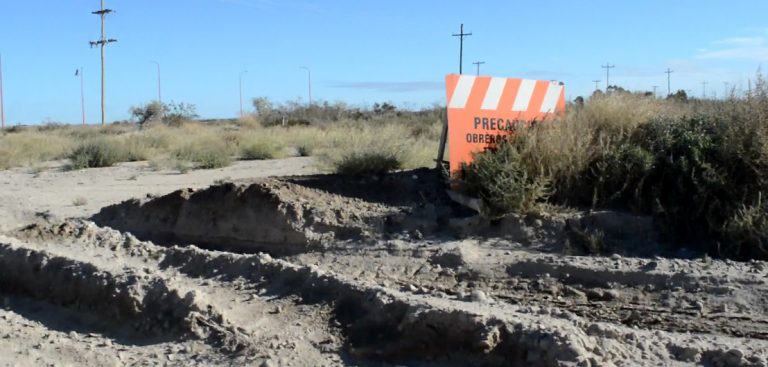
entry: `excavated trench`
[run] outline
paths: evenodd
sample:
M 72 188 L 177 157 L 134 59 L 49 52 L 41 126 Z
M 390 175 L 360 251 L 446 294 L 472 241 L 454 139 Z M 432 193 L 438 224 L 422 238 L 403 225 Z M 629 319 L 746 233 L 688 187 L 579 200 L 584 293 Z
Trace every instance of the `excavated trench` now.
M 574 226 L 579 231 L 600 230 L 608 241 L 629 241 L 630 251 L 648 251 L 655 239 L 649 222 L 631 216 L 597 213 L 582 217 L 525 218 L 513 215 L 495 223 L 481 222 L 465 213 L 456 218 L 456 210 L 433 188 L 434 178 L 421 171 L 401 175 L 392 180 L 349 183 L 326 177 L 274 179 L 216 185 L 204 190 L 181 190 L 160 197 L 131 200 L 104 208 L 92 218 L 93 222 L 70 220 L 60 223 L 33 224 L 0 241 L 0 292 L 19 294 L 102 315 L 152 338 L 200 339 L 229 355 L 251 355 L 266 347 L 256 323 L 242 322 L 258 311 L 273 308 L 278 300 L 293 299 L 318 311 L 329 309 L 331 314 L 314 319 L 331 341 L 313 342 L 312 348 L 336 354 L 347 364 L 369 361 L 414 365 L 533 365 L 537 366 L 635 364 L 655 361 L 757 366 L 768 351 L 765 268 L 718 263 L 713 265 L 662 259 L 611 257 L 569 257 L 503 249 L 510 244 L 544 243 L 539 250 L 561 251 Z M 484 249 L 447 251 L 442 240 L 453 235 L 497 237 Z M 727 349 L 735 343 L 744 343 L 738 365 Z M 219 300 L 214 292 L 249 300 L 230 305 Z M 735 274 L 723 280 L 718 274 Z

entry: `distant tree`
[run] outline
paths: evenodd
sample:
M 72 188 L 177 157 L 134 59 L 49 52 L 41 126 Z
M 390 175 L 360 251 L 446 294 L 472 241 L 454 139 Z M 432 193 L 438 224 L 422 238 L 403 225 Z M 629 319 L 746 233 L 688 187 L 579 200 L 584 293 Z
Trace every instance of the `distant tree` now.
M 387 102 L 384 102 L 380 104 L 376 102 L 373 106 L 373 112 L 376 114 L 384 114 L 396 112 L 397 107 Z
M 159 120 L 162 115 L 164 108 L 163 104 L 157 101 L 153 101 L 149 103 L 144 105 L 131 107 L 129 111 L 132 117 L 136 120 L 140 127 L 147 123 L 151 121 Z
M 686 102 L 688 101 L 688 97 L 686 91 L 681 89 L 682 90 L 679 90 L 675 93 L 667 96 L 667 100 L 673 100 L 681 102 Z

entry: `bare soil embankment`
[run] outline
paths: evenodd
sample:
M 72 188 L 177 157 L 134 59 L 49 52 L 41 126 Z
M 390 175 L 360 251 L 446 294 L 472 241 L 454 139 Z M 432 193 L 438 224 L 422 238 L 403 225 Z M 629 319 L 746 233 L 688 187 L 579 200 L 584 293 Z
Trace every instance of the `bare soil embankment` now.
M 85 365 L 164 363 L 175 365 L 438 365 L 529 365 L 533 366 L 598 365 L 692 365 L 765 366 L 768 358 L 768 265 L 763 262 L 744 263 L 699 257 L 689 259 L 649 256 L 661 250 L 651 221 L 620 213 L 544 213 L 487 221 L 455 206 L 445 197 L 435 173 L 419 169 L 382 178 L 323 176 L 271 178 L 217 184 L 205 189 L 185 189 L 165 195 L 127 201 L 105 207 L 90 219 L 39 219 L 0 238 L 0 294 L 5 300 L 0 314 L 7 322 L 0 330 L 0 346 L 11 354 L 0 363 L 69 361 Z M 599 231 L 605 256 L 566 256 L 595 249 L 587 239 Z M 40 339 L 23 351 L 3 337 Z M 59 317 L 35 317 L 34 308 Z

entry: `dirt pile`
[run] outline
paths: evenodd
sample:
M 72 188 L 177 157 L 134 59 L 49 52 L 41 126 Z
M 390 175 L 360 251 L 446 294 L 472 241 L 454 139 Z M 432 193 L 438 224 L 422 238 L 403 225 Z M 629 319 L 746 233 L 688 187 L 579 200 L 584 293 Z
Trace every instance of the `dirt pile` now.
M 96 223 L 131 233 L 140 238 L 162 243 L 193 243 L 210 248 L 242 252 L 254 252 L 263 251 L 275 254 L 289 254 L 324 248 L 336 241 L 369 238 L 371 231 L 382 232 L 387 217 L 398 213 L 398 209 L 334 195 L 325 194 L 305 187 L 274 179 L 267 179 L 254 183 L 231 183 L 214 186 L 204 190 L 180 190 L 158 198 L 134 199 L 102 209 L 93 219 Z

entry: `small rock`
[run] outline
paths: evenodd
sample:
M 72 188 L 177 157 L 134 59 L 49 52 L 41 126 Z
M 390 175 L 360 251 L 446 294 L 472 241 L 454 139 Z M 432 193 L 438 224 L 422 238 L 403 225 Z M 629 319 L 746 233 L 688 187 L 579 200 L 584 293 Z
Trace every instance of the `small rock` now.
M 263 367 L 274 367 L 277 365 L 270 360 L 265 360 L 258 366 Z
M 658 262 L 654 261 L 651 261 L 642 267 L 642 271 L 646 271 L 646 272 L 655 270 L 658 266 Z
M 270 313 L 275 314 L 279 314 L 283 312 L 281 311 L 283 311 L 281 306 L 276 306 L 274 310 Z
M 618 254 L 615 254 L 615 253 L 611 255 L 611 259 L 614 260 L 618 260 L 622 259 L 622 256 Z
M 486 294 L 486 293 L 480 290 L 473 290 L 470 295 L 470 298 L 472 302 L 486 303 L 490 303 L 490 299 Z
M 422 240 L 424 237 L 421 231 L 417 230 L 413 230 L 412 232 L 411 230 L 410 236 L 412 240 Z
M 586 293 L 579 290 L 573 287 L 569 286 L 565 286 L 563 292 L 565 295 L 571 297 L 575 298 L 579 301 L 580 301 L 584 302 L 588 300 Z
M 724 358 L 726 366 L 741 366 L 742 364 L 743 352 L 738 349 L 731 349 L 725 354 L 725 358 Z
M 603 299 L 607 301 L 612 301 L 616 300 L 620 298 L 620 294 L 618 291 L 614 290 L 608 290 L 603 293 Z
M 586 291 L 586 293 L 588 300 L 592 301 L 601 300 L 604 298 L 604 292 L 598 289 L 590 289 Z

